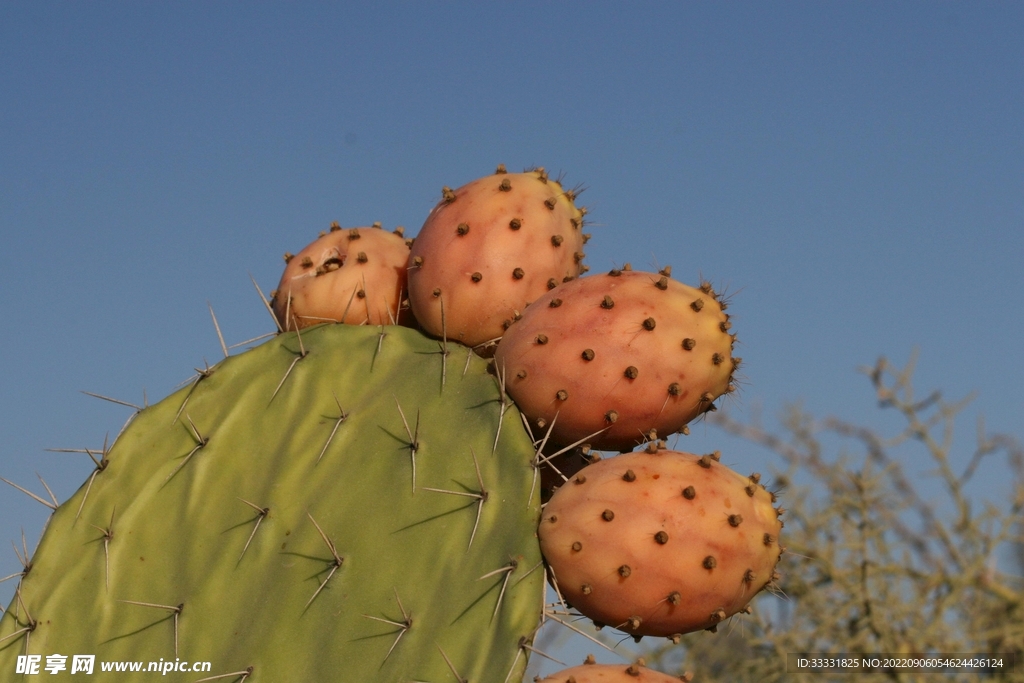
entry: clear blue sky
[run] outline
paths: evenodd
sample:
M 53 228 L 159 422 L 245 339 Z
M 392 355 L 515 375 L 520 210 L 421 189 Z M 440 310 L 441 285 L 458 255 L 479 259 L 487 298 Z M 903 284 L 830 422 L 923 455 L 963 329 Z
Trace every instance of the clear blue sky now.
M 504 163 L 513 169 L 540 164 L 588 188 L 581 198 L 594 222 L 587 261 L 596 272 L 630 260 L 637 269 L 672 264 L 676 278 L 695 284 L 701 274 L 731 291 L 746 381 L 735 410 L 761 406 L 769 418 L 794 399 L 812 411 L 879 423 L 868 382 L 855 370 L 884 354 L 901 364 L 918 347 L 921 393 L 940 387 L 951 397 L 980 392 L 967 414 L 961 460 L 968 458 L 973 416 L 984 413 L 989 429 L 1020 435 L 1024 403 L 1024 4 L 1007 2 L 711 3 L 376 3 L 353 9 L 342 3 L 0 3 L 0 330 L 0 475 L 39 491 L 38 471 L 64 501 L 92 471 L 85 456 L 50 454 L 48 447 L 99 447 L 129 411 L 79 394 L 84 389 L 137 403 L 162 398 L 204 361 L 221 357 L 206 305 L 211 301 L 230 344 L 271 329 L 247 273 L 267 291 L 278 282 L 284 250 L 297 251 L 335 220 L 347 227 L 381 221 L 416 232 L 445 185 L 458 186 Z M 0 490 L 0 538 L 37 537 L 47 510 L 7 486 Z M 730 442 L 724 461 L 761 470 L 764 454 Z M 712 430 L 699 429 L 687 444 L 697 453 L 727 442 Z M 0 551 L 0 578 L 19 569 L 10 548 Z M 995 497 L 1007 491 L 996 471 L 979 486 Z M 15 586 L 0 583 L 0 601 L 6 604 Z

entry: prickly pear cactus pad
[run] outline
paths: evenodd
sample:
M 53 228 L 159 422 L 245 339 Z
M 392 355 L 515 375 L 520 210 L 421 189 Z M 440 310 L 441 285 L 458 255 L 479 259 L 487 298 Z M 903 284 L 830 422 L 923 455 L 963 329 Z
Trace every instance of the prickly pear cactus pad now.
M 393 682 L 462 680 L 478 683 L 522 679 L 526 650 L 541 616 L 545 576 L 536 535 L 540 512 L 530 464 L 534 451 L 514 407 L 504 402 L 484 361 L 451 344 L 445 357 L 440 344 L 408 328 L 328 325 L 283 334 L 260 347 L 227 359 L 166 400 L 141 411 L 104 456 L 105 466 L 54 514 L 14 600 L 0 622 L 0 671 L 9 677 L 19 654 L 95 654 L 97 660 L 211 661 L 210 674 L 172 673 L 166 680 L 300 681 Z M 121 673 L 117 681 L 148 680 L 152 675 Z

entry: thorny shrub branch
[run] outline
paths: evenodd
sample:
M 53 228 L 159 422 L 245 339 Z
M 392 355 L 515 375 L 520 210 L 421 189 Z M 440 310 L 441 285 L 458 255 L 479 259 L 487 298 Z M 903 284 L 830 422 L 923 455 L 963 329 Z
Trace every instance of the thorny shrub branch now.
M 785 672 L 787 653 L 913 654 L 1014 653 L 1017 671 L 985 677 L 994 681 L 1024 681 L 1024 542 L 1021 513 L 1024 503 L 1024 450 L 1016 439 L 1003 435 L 987 435 L 980 421 L 975 449 L 969 457 L 953 453 L 955 420 L 969 399 L 949 404 L 937 391 L 922 400 L 915 399 L 912 383 L 914 362 L 899 370 L 883 359 L 867 370 L 881 407 L 898 412 L 905 426 L 888 439 L 871 429 L 835 418 L 815 419 L 798 407 L 789 407 L 784 417 L 785 437 L 772 434 L 755 423 L 741 423 L 722 413 L 713 419 L 714 425 L 772 451 L 782 463 L 773 473 L 778 487 L 784 487 L 785 525 L 780 596 L 762 595 L 755 601 L 753 616 L 736 615 L 715 634 L 701 632 L 683 637 L 682 647 L 665 644 L 644 653 L 649 663 L 668 672 L 694 671 L 701 682 L 848 681 L 849 674 L 801 674 Z M 983 461 L 1003 454 L 1013 477 L 1011 501 L 976 500 L 965 489 Z M 883 672 L 856 674 L 858 683 L 885 681 L 978 681 L 978 673 L 933 674 Z M 908 453 L 915 443 L 922 447 L 934 468 L 923 477 L 916 460 L 908 467 Z M 1014 549 L 1017 568 L 1002 570 L 999 552 Z M 925 498 L 922 489 L 937 480 L 943 497 L 934 501 L 934 483 Z M 966 460 L 967 465 L 958 475 L 956 465 Z

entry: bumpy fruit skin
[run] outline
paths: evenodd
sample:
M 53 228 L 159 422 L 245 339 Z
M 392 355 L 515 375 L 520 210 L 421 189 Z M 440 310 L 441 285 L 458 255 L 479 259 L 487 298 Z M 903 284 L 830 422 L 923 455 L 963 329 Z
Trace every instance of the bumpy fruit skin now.
M 700 456 L 661 449 L 657 453 L 638 452 L 621 455 L 587 466 L 555 493 L 545 508 L 539 531 L 542 551 L 566 600 L 586 617 L 635 635 L 670 636 L 713 627 L 742 609 L 756 593 L 771 583 L 780 554 L 781 513 L 772 507 L 772 495 L 757 482 L 759 476 L 744 477 L 719 463 L 714 455 Z
M 614 665 L 584 664 L 552 674 L 542 679 L 540 683 L 679 683 L 681 679 L 638 665 Z
M 117 681 L 153 681 L 147 662 L 209 661 L 212 671 L 170 674 L 165 680 L 188 683 L 212 676 L 237 683 L 251 666 L 249 681 L 361 683 L 452 680 L 446 658 L 469 681 L 520 681 L 525 664 L 521 642 L 529 643 L 540 617 L 545 585 L 536 530 L 540 512 L 529 463 L 535 451 L 511 406 L 493 452 L 502 407 L 497 384 L 479 357 L 441 381 L 442 361 L 435 341 L 410 328 L 325 325 L 287 334 L 221 362 L 193 385 L 139 412 L 103 457 L 104 467 L 53 514 L 12 605 L 0 617 L 0 680 L 13 681 L 18 654 L 95 654 L 96 680 L 116 680 L 100 673 L 100 661 L 142 661 L 143 673 L 117 675 Z M 482 479 L 487 500 L 427 490 L 433 488 L 465 494 L 480 492 Z
M 648 438 L 652 428 L 661 436 L 674 433 L 696 417 L 713 408 L 713 400 L 732 390 L 731 377 L 740 360 L 732 358 L 731 322 L 713 293 L 681 284 L 662 274 L 623 270 L 579 279 L 560 285 L 537 299 L 501 339 L 495 354 L 496 368 L 504 373 L 508 394 L 543 434 L 551 424 L 550 443 L 568 444 L 592 435 L 591 446 L 606 450 L 628 450 Z
M 584 238 L 581 231 L 583 212 L 575 207 L 572 192 L 564 190 L 560 184 L 540 170 L 521 174 L 499 173 L 481 178 L 452 191 L 446 188 L 443 199 L 431 212 L 412 245 L 409 274 L 410 305 L 417 321 L 427 333 L 475 347 L 503 336 L 506 324 L 522 313 L 528 303 L 556 284 L 580 275 Z
M 375 227 L 341 229 L 336 226 L 293 256 L 286 255 L 287 264 L 273 299 L 273 311 L 284 330 L 295 330 L 327 322 L 355 324 L 385 325 L 406 322 L 400 305 L 407 287 L 406 266 L 410 249 L 402 237 Z

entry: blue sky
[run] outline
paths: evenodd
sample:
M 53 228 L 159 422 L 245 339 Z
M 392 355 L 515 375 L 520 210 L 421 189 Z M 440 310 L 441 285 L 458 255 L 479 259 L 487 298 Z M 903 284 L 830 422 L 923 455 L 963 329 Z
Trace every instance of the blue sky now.
M 338 3 L 0 3 L 0 279 L 0 475 L 39 491 L 36 471 L 66 500 L 92 471 L 85 457 L 46 453 L 50 447 L 96 447 L 128 417 L 128 410 L 83 396 L 82 389 L 137 403 L 162 398 L 204 362 L 221 356 L 206 304 L 211 302 L 230 344 L 271 329 L 248 275 L 269 291 L 280 277 L 282 252 L 298 250 L 331 224 L 418 228 L 446 185 L 459 186 L 505 163 L 512 169 L 540 165 L 588 188 L 580 199 L 593 221 L 587 261 L 596 272 L 630 260 L 637 269 L 672 264 L 674 277 L 692 284 L 704 277 L 736 294 L 731 305 L 747 382 L 733 408 L 741 414 L 758 405 L 769 419 L 797 399 L 817 415 L 834 414 L 883 426 L 867 380 L 855 371 L 884 354 L 902 365 L 917 348 L 920 394 L 940 387 L 950 397 L 979 392 L 966 414 L 958 459 L 967 464 L 975 416 L 984 415 L 988 428 L 1020 436 L 1024 406 L 1024 122 L 1023 7 L 1015 3 L 378 3 L 354 9 Z M 47 510 L 6 486 L 0 492 L 0 539 L 37 538 Z M 729 444 L 724 461 L 762 470 L 765 455 L 703 427 L 685 445 L 698 452 Z M 995 498 L 1008 491 L 997 467 L 977 487 Z M 0 550 L 0 578 L 19 569 L 14 553 Z M 0 583 L 0 601 L 7 603 L 14 586 Z

